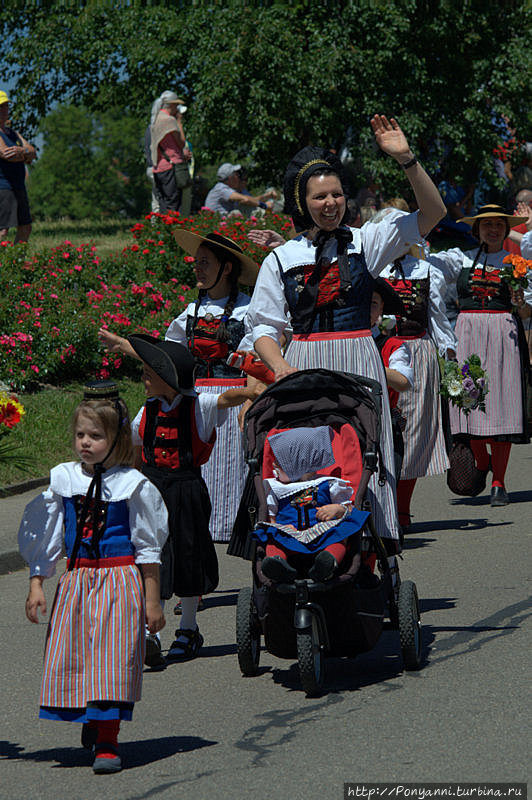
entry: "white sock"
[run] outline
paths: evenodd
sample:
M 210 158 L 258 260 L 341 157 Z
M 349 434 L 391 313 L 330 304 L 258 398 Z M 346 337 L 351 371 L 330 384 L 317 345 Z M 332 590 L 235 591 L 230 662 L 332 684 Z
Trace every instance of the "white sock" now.
M 181 598 L 182 615 L 180 628 L 188 630 L 196 630 L 196 614 L 199 600 L 199 596 L 194 597 L 185 597 Z

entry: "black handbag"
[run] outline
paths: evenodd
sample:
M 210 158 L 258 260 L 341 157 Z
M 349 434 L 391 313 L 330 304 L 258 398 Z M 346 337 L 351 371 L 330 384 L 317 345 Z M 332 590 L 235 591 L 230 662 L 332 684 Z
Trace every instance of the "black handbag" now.
M 192 178 L 189 171 L 188 164 L 185 162 L 181 162 L 173 165 L 176 184 L 179 189 L 185 189 L 192 185 Z
M 449 454 L 450 467 L 447 471 L 447 484 L 450 490 L 456 495 L 474 497 L 481 493 L 485 487 L 486 483 L 486 474 L 477 469 L 473 452 L 470 446 L 469 438 L 465 436 L 456 436 L 453 441 Z
M 187 162 L 173 163 L 174 176 L 177 188 L 180 189 L 185 189 L 191 186 L 193 182 Z M 162 148 L 161 149 L 166 160 L 171 163 L 171 159 L 168 153 Z

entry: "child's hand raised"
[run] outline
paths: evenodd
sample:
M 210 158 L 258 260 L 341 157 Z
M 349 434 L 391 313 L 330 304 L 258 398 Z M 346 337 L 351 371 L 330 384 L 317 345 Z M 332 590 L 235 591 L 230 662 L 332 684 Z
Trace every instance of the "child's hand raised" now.
M 46 615 L 47 607 L 45 596 L 42 587 L 42 578 L 35 576 L 30 579 L 30 588 L 25 606 L 25 612 L 27 617 L 30 622 L 37 624 L 39 623 L 39 608 L 42 615 Z

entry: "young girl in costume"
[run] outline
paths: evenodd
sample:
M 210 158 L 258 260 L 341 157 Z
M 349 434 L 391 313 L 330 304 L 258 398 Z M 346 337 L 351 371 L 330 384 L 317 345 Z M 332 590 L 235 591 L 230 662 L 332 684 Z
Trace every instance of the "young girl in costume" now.
M 289 581 L 296 577 L 297 571 L 288 561 L 288 554 L 316 555 L 307 575 L 316 581 L 326 581 L 331 579 L 346 554 L 348 537 L 360 531 L 369 514 L 352 508 L 353 487 L 346 481 L 333 476 L 318 475 L 316 471 L 333 465 L 332 430 L 328 425 L 313 428 L 301 427 L 270 435 L 267 440 L 274 456 L 273 477 L 264 479 L 270 524 L 267 528 L 254 531 L 253 536 L 265 545 L 266 557 L 262 560 L 261 569 L 265 576 L 276 581 Z
M 44 579 L 52 577 L 64 543 L 69 566 L 59 580 L 48 627 L 40 702 L 40 718 L 83 723 L 82 745 L 95 748 L 94 773 L 110 773 L 122 769 L 116 743 L 121 720 L 131 720 L 134 702 L 140 700 L 146 624 L 153 635 L 165 625 L 160 602 L 159 569 L 161 551 L 168 534 L 168 520 L 164 501 L 155 486 L 132 466 L 133 450 L 127 410 L 112 381 L 87 385 L 83 400 L 76 408 L 73 421 L 74 447 L 81 461 L 60 464 L 51 470 L 50 487 L 26 507 L 19 532 L 19 548 L 30 567 L 30 587 L 25 610 L 29 620 L 37 624 L 39 612 L 46 614 L 47 606 L 42 586 Z
M 194 388 L 194 358 L 187 348 L 173 341 L 163 341 L 147 335 L 131 335 L 128 342 L 143 363 L 143 379 L 148 400 L 133 422 L 133 442 L 138 446 L 142 472 L 157 486 L 164 498 L 169 512 L 169 537 L 162 554 L 161 597 L 168 600 L 174 594 L 181 597 L 182 608 L 181 627 L 174 632 L 176 637 L 168 652 L 167 660 L 176 661 L 195 658 L 204 642 L 196 623 L 196 615 L 199 596 L 214 591 L 218 583 L 218 565 L 216 553 L 209 531 L 211 505 L 207 488 L 200 469 L 210 457 L 216 440 L 216 428 L 225 422 L 227 409 L 254 398 L 254 390 L 244 386 L 230 389 L 219 395 L 197 394 Z

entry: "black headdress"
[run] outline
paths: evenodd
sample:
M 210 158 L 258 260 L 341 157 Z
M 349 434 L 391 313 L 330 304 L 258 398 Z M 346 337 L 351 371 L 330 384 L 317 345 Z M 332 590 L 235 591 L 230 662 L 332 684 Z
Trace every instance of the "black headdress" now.
M 284 180 L 285 213 L 291 214 L 296 232 L 311 229 L 315 224 L 308 210 L 306 199 L 306 190 L 308 181 L 312 175 L 330 169 L 338 178 L 346 196 L 345 175 L 341 161 L 336 155 L 322 148 L 312 146 L 308 146 L 297 153 L 287 167 Z M 336 237 L 341 292 L 346 293 L 351 287 L 351 279 L 348 258 L 346 251 L 348 243 L 352 241 L 352 235 L 349 229 L 344 223 L 349 216 L 348 203 L 340 226 L 331 232 L 320 230 L 312 242 L 316 249 L 315 260 L 316 266 L 299 297 L 297 308 L 297 315 L 305 331 L 310 331 L 314 318 L 322 264 L 322 253 L 328 239 Z
M 68 565 L 68 571 L 74 568 L 83 535 L 85 524 L 89 515 L 90 508 L 93 500 L 91 548 L 96 558 L 99 558 L 99 540 L 103 531 L 99 524 L 101 509 L 101 491 L 102 477 L 105 470 L 104 463 L 112 453 L 118 441 L 123 424 L 127 421 L 127 417 L 124 413 L 124 407 L 119 395 L 118 387 L 113 381 L 103 380 L 85 384 L 83 399 L 85 401 L 106 399 L 113 402 L 118 417 L 116 434 L 108 451 L 102 461 L 93 465 L 93 477 L 87 491 L 79 517 L 77 521 L 75 541 L 72 550 Z
M 322 148 L 314 146 L 307 146 L 298 152 L 289 163 L 285 172 L 283 189 L 285 201 L 284 212 L 292 216 L 295 229 L 299 232 L 310 229 L 314 224 L 306 206 L 306 190 L 308 179 L 318 172 L 329 169 L 333 171 L 338 177 L 346 196 L 348 194 L 343 166 L 339 158 L 334 154 Z M 348 213 L 346 204 L 346 219 Z

